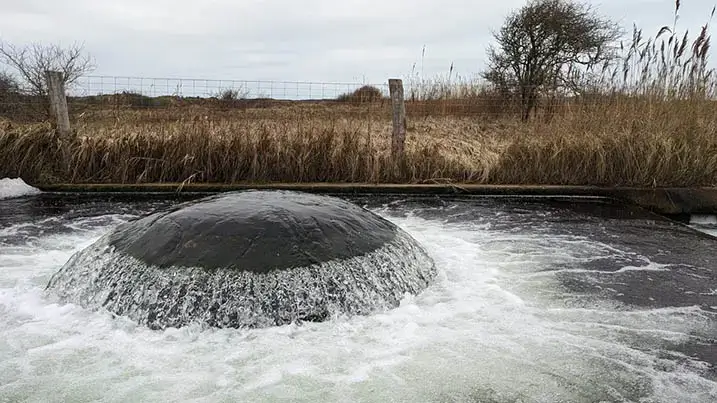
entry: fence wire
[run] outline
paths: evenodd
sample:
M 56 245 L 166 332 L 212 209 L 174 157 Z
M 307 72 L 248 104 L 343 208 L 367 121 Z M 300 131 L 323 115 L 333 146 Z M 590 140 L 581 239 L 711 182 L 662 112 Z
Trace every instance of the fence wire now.
M 160 109 L 179 110 L 183 107 L 194 105 L 217 110 L 273 107 L 293 102 L 318 102 L 324 105 L 357 105 L 368 106 L 362 114 L 368 113 L 387 118 L 391 117 L 388 83 L 374 83 L 238 80 L 104 76 L 84 76 L 66 87 L 67 100 L 71 114 L 80 114 L 89 110 L 118 109 Z M 406 111 L 408 118 L 428 116 L 441 117 L 471 117 L 487 119 L 508 117 L 525 118 L 526 102 L 523 89 L 503 91 L 476 84 L 430 86 L 413 84 L 408 80 L 403 82 Z M 554 115 L 607 104 L 616 100 L 600 95 L 591 97 L 543 92 L 537 95 L 528 109 L 532 116 L 550 117 Z M 49 107 L 47 97 L 0 89 L 0 117 L 22 120 L 37 120 L 46 118 Z M 345 108 L 325 108 L 324 113 L 339 117 L 355 113 Z
M 79 79 L 68 88 L 68 95 L 79 97 L 120 94 L 136 94 L 148 97 L 216 98 L 220 98 L 232 91 L 237 98 L 250 99 L 305 100 L 324 100 L 335 99 L 345 94 L 349 94 L 366 85 L 379 89 L 384 96 L 388 95 L 388 84 L 345 83 L 337 82 L 280 81 L 240 80 L 169 78 L 126 77 L 112 76 L 87 76 Z

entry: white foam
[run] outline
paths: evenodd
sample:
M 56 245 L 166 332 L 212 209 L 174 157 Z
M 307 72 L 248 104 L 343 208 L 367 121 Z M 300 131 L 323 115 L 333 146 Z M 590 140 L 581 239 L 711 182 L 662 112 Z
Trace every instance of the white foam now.
M 713 225 L 717 226 L 717 215 L 691 215 L 690 220 L 690 224 L 693 225 Z
M 41 193 L 40 190 L 27 184 L 20 178 L 10 179 L 12 178 L 4 178 L 0 180 L 0 200 L 5 199 L 14 198 L 37 194 Z
M 59 305 L 42 291 L 48 279 L 75 251 L 95 240 L 102 229 L 80 229 L 68 236 L 48 236 L 23 247 L 29 255 L 14 253 L 11 265 L 0 259 L 0 383 L 0 401 L 42 401 L 52 396 L 65 401 L 274 401 L 280 399 L 308 401 L 491 401 L 570 402 L 597 401 L 712 402 L 717 398 L 717 383 L 699 376 L 695 365 L 662 357 L 664 344 L 685 341 L 692 335 L 711 335 L 717 330 L 703 311 L 692 307 L 634 311 L 613 303 L 597 304 L 590 309 L 558 307 L 544 302 L 561 289 L 554 276 L 535 277 L 528 275 L 556 262 L 573 262 L 590 257 L 624 253 L 587 240 L 528 233 L 501 234 L 471 223 L 454 225 L 412 217 L 391 218 L 425 245 L 436 261 L 440 273 L 434 285 L 416 297 L 405 298 L 399 308 L 376 315 L 338 318 L 334 321 L 251 330 L 185 328 L 150 331 L 126 319 L 72 305 Z M 0 244 L 0 257 L 10 249 Z
M 717 215 L 693 215 L 690 217 L 690 221 L 689 225 L 693 228 L 697 230 L 713 236 L 717 238 Z

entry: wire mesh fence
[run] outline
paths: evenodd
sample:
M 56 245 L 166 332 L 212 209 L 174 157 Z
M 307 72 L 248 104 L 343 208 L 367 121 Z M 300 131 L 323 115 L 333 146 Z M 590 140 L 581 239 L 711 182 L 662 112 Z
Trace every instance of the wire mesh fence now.
M 280 81 L 134 77 L 117 76 L 84 76 L 66 86 L 67 101 L 71 115 L 81 114 L 89 110 L 110 109 L 144 109 L 148 110 L 175 109 L 187 106 L 199 106 L 211 109 L 242 109 L 283 105 L 294 102 L 318 102 L 326 104 L 336 103 L 352 105 L 379 102 L 385 102 L 388 95 L 388 83 L 373 84 L 341 82 Z M 47 116 L 49 109 L 48 97 L 35 91 L 7 90 L 0 89 L 0 116 L 21 120 L 37 120 Z
M 209 98 L 220 98 L 232 93 L 236 98 L 253 99 L 300 100 L 329 100 L 336 99 L 343 95 L 352 93 L 362 87 L 368 85 L 379 90 L 384 96 L 388 95 L 388 84 L 376 84 L 337 82 L 236 80 L 173 78 L 121 77 L 115 76 L 87 76 L 79 79 L 68 88 L 68 96 L 84 97 L 130 93 L 150 97 Z
M 376 116 L 390 118 L 389 83 L 372 83 L 239 80 L 102 76 L 84 76 L 66 87 L 67 99 L 71 115 L 81 114 L 89 110 L 122 109 L 157 110 L 164 109 L 175 110 L 188 106 L 200 106 L 206 109 L 227 110 L 236 109 L 267 108 L 293 104 L 320 103 L 326 106 L 338 105 L 365 106 L 358 114 L 370 113 Z M 521 118 L 527 112 L 537 116 L 549 117 L 593 104 L 605 103 L 605 98 L 578 97 L 570 94 L 553 94 L 543 91 L 534 93 L 523 88 L 508 90 L 498 90 L 481 83 L 442 83 L 438 86 L 409 80 L 404 82 L 405 105 L 407 117 L 472 117 L 486 119 L 509 117 Z M 49 108 L 48 97 L 0 90 L 0 116 L 30 120 L 47 115 Z M 324 109 L 324 114 L 339 116 L 355 113 L 346 108 Z M 533 98 L 525 96 L 533 93 Z

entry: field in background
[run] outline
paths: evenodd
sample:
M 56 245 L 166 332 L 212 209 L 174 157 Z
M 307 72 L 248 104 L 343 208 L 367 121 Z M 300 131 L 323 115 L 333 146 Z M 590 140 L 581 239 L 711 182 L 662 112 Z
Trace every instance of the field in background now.
M 390 158 L 391 112 L 384 84 L 372 87 L 314 83 L 275 83 L 218 81 L 190 80 L 126 79 L 126 85 L 118 78 L 87 78 L 87 91 L 68 98 L 74 135 L 61 139 L 46 121 L 35 121 L 46 112 L 44 100 L 0 91 L 0 174 L 0 177 L 20 177 L 33 184 L 84 183 L 204 182 L 209 183 L 268 182 L 463 183 L 629 186 L 716 186 L 717 176 L 717 75 L 707 65 L 710 42 L 706 24 L 694 40 L 668 29 L 660 39 L 644 38 L 636 28 L 632 42 L 616 62 L 578 78 L 583 84 L 577 91 L 567 92 L 541 88 L 537 112 L 529 121 L 521 121 L 520 88 L 498 90 L 473 79 L 447 78 L 406 80 L 407 137 L 405 158 L 396 162 Z M 257 91 L 246 91 L 249 83 L 257 85 Z
M 5 120 L 0 125 L 0 177 L 21 177 L 32 183 L 57 183 L 240 182 L 335 182 L 537 184 L 635 186 L 690 186 L 717 185 L 717 103 L 703 99 L 664 101 L 641 97 L 614 96 L 605 98 L 566 100 L 528 122 L 521 122 L 509 108 L 498 106 L 488 98 L 455 98 L 407 102 L 408 128 L 405 159 L 395 164 L 390 158 L 391 115 L 389 102 L 383 99 L 362 102 L 241 100 L 229 102 L 217 100 L 162 107 L 143 107 L 132 103 L 74 108 L 73 127 L 77 135 L 70 139 L 59 139 L 48 123 L 21 123 Z

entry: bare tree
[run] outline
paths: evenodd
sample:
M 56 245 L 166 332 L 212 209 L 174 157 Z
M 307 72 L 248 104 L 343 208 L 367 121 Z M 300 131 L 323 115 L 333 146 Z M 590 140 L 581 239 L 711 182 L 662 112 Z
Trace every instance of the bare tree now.
M 622 35 L 622 31 L 617 24 L 598 15 L 590 5 L 570 0 L 530 0 L 525 6 L 509 15 L 500 30 L 494 34 L 498 46 L 491 46 L 488 51 L 488 69 L 481 75 L 500 90 L 517 97 L 520 101 L 522 119 L 527 120 L 536 106 L 540 91 L 554 92 L 561 88 L 576 89 L 580 84 L 579 78 L 587 71 L 616 57 L 616 42 Z
M 47 92 L 47 86 L 45 72 L 49 70 L 62 72 L 65 85 L 71 84 L 84 75 L 94 70 L 95 66 L 92 57 L 85 53 L 83 44 L 73 44 L 67 47 L 54 44 L 47 45 L 36 43 L 23 46 L 18 46 L 4 42 L 0 42 L 0 61 L 15 70 L 21 78 L 27 92 L 33 95 L 44 96 Z

